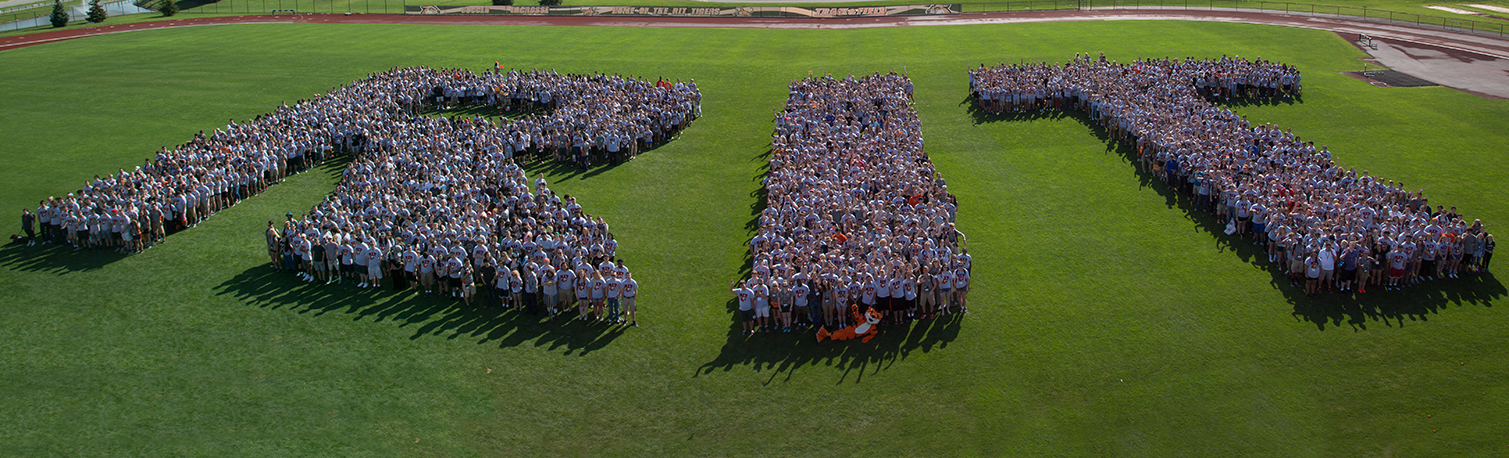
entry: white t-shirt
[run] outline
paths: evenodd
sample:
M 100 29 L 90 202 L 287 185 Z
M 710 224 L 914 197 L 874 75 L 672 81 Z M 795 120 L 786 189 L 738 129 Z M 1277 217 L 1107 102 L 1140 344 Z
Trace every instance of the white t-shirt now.
M 636 280 L 632 279 L 627 279 L 621 283 L 621 296 L 626 299 L 631 299 L 637 296 L 638 285 Z

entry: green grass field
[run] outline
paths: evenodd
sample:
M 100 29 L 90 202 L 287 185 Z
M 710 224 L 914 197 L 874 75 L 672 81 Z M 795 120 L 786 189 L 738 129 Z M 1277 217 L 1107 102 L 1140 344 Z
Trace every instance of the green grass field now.
M 1082 50 L 1125 61 L 1141 56 L 1257 56 L 1297 64 L 1308 89 L 1299 103 L 1233 107 L 1257 122 L 1275 122 L 1335 150 L 1342 161 L 1418 188 L 1496 229 L 1509 224 L 1509 208 L 1499 192 L 1509 183 L 1509 105 L 1439 88 L 1377 88 L 1337 73 L 1358 68 L 1361 53 L 1333 33 L 1217 23 L 1119 22 L 810 31 L 269 24 L 181 28 L 109 35 L 0 52 L 0 209 L 18 210 L 211 128 L 394 66 L 532 67 L 697 79 L 706 111 L 681 138 L 628 164 L 584 175 L 552 172 L 552 184 L 610 221 L 643 288 L 641 328 L 624 329 L 461 310 L 447 302 L 337 286 L 316 288 L 269 270 L 259 237 L 266 220 L 307 209 L 333 187 L 338 169 L 305 173 L 137 256 L 4 246 L 0 258 L 0 456 L 435 456 L 646 455 L 1113 456 L 1504 456 L 1509 446 L 1502 434 L 1509 403 L 1505 286 L 1491 274 L 1354 300 L 1307 300 L 1284 284 L 1243 244 L 1215 233 L 1211 220 L 1185 211 L 1074 116 L 1006 120 L 975 115 L 966 99 L 966 67 L 999 60 L 1063 60 Z M 843 74 L 904 69 L 913 77 L 928 150 L 961 202 L 959 222 L 977 262 L 970 316 L 883 330 L 875 341 L 815 344 L 809 335 L 737 336 L 725 284 L 740 276 L 775 107 L 786 99 L 785 83 L 810 72 Z

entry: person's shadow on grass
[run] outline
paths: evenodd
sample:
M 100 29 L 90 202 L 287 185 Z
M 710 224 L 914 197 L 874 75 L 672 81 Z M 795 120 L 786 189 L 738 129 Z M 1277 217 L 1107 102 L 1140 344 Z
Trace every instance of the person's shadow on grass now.
M 750 366 L 757 371 L 770 370 L 770 376 L 765 383 L 770 383 L 783 373 L 788 381 L 794 371 L 808 365 L 833 366 L 844 370 L 836 383 L 862 382 L 866 374 L 875 374 L 916 351 L 926 352 L 944 348 L 958 336 L 965 315 L 953 315 L 882 327 L 869 343 L 857 340 L 816 342 L 815 330 L 798 331 L 745 336 L 737 311 L 737 300 L 731 297 L 725 305 L 731 319 L 726 341 L 717 357 L 695 369 L 693 377 L 711 373 L 717 370 L 730 371 L 736 366 Z M 756 199 L 750 207 L 751 220 L 744 226 L 752 233 L 758 230 L 760 214 L 768 207 L 768 196 L 763 185 L 750 195 Z M 762 162 L 753 181 L 759 184 L 768 170 L 770 149 L 750 160 Z M 748 278 L 752 270 L 753 258 L 746 250 L 740 272 L 741 278 Z
M 956 339 L 968 314 L 956 314 L 881 327 L 870 342 L 857 340 L 818 342 L 812 330 L 744 335 L 737 311 L 737 299 L 730 299 L 726 305 L 732 316 L 726 341 L 717 357 L 694 370 L 693 377 L 712 373 L 717 370 L 730 371 L 737 366 L 749 366 L 757 371 L 769 371 L 766 385 L 784 374 L 783 381 L 788 381 L 795 371 L 809 365 L 820 365 L 834 367 L 844 370 L 834 384 L 849 382 L 862 383 L 866 375 L 873 375 L 916 352 L 926 353 L 943 349 Z
M 413 328 L 412 340 L 432 336 L 450 339 L 474 339 L 478 345 L 495 343 L 500 349 L 529 343 L 551 351 L 561 351 L 566 355 L 582 356 L 606 346 L 627 331 L 622 325 L 576 320 L 574 311 L 549 320 L 544 314 L 533 314 L 482 306 L 481 291 L 473 306 L 467 307 L 459 299 L 420 295 L 413 288 L 395 292 L 388 281 L 382 288 L 357 288 L 350 284 L 330 285 L 300 281 L 291 273 L 274 270 L 269 263 L 246 270 L 214 288 L 217 295 L 230 296 L 255 305 L 271 309 L 286 309 L 317 317 L 332 313 L 350 316 L 355 321 L 391 322 L 402 328 Z
M 0 266 L 19 271 L 51 273 L 61 275 L 68 273 L 96 270 L 128 256 L 124 253 L 103 249 L 77 250 L 65 244 L 51 243 L 28 246 L 23 242 L 12 242 L 0 247 Z

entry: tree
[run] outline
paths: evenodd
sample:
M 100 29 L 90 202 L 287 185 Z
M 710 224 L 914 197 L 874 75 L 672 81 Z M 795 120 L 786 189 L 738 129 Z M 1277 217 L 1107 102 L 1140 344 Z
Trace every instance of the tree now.
M 539 4 L 545 6 L 554 6 L 562 4 L 562 0 L 539 0 Z
M 165 16 L 174 16 L 179 10 L 176 4 L 175 0 L 162 0 L 162 5 L 159 11 Z
M 87 21 L 91 23 L 101 23 L 109 16 L 103 8 L 98 0 L 91 0 L 89 9 L 86 18 Z
M 504 6 L 513 5 L 514 1 L 512 0 L 492 0 L 492 5 L 499 6 Z
M 67 12 L 61 3 L 61 0 L 55 0 L 54 7 L 49 18 L 53 27 L 58 28 L 66 26 L 70 18 Z

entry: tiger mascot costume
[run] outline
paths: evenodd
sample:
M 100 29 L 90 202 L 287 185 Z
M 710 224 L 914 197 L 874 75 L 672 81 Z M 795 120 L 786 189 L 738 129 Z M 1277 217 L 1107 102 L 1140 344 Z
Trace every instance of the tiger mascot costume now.
M 872 308 L 867 309 L 864 314 L 857 313 L 857 307 L 853 307 L 857 322 L 862 321 L 858 324 L 840 329 L 831 333 L 824 328 L 819 328 L 816 336 L 819 343 L 825 339 L 832 340 L 847 340 L 862 337 L 861 342 L 869 342 L 878 332 L 877 324 L 881 321 L 881 315 Z

